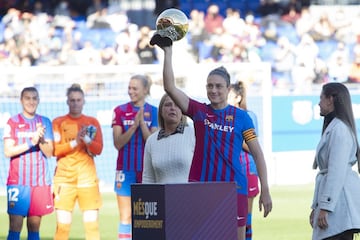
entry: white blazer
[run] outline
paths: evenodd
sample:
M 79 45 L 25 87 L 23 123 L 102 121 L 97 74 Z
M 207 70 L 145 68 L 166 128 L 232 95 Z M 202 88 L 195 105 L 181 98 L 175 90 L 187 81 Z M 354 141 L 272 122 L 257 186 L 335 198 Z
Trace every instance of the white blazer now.
M 348 126 L 338 118 L 334 118 L 324 132 L 317 147 L 315 159 L 319 172 L 316 177 L 314 194 L 312 208 L 315 209 L 314 216 L 314 226 L 312 240 L 320 240 L 340 233 L 346 230 L 353 229 L 360 229 L 360 181 L 359 174 L 351 168 L 356 162 L 356 156 L 357 144 L 354 136 Z M 329 211 L 328 218 L 328 228 L 324 230 L 320 229 L 317 225 L 317 219 L 320 208 Z

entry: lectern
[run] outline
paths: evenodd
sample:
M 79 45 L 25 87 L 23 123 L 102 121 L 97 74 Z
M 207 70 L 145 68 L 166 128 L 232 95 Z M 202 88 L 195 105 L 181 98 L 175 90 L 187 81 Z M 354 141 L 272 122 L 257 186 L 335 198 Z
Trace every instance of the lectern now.
M 131 185 L 132 216 L 132 228 L 133 240 L 237 240 L 237 199 L 235 183 L 221 182 L 207 182 L 205 183 L 165 184 L 135 184 Z

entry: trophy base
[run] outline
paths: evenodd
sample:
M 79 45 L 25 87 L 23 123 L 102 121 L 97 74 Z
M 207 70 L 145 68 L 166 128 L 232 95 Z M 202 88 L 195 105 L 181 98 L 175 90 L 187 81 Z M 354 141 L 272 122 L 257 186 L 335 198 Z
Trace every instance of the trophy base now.
M 164 47 L 171 46 L 173 42 L 169 37 L 163 37 L 159 34 L 155 34 L 151 39 L 150 41 L 150 45 L 155 46 L 153 45 L 158 45 L 160 47 Z

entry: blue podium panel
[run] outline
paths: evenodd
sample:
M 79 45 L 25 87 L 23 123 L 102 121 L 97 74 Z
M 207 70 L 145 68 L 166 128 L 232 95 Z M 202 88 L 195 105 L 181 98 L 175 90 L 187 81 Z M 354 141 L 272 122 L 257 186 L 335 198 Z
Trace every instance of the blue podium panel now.
M 132 184 L 131 189 L 132 213 L 132 228 L 133 240 L 186 240 L 213 239 L 211 240 L 237 239 L 237 199 L 235 183 L 215 182 L 210 182 L 206 183 L 166 184 Z

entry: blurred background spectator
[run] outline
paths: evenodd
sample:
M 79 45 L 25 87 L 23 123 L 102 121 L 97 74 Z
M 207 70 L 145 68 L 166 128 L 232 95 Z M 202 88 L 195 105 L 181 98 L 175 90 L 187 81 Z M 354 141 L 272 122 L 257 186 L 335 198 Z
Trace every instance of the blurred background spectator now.
M 185 12 L 189 19 L 189 32 L 181 45 L 183 61 L 208 62 L 246 62 L 255 63 L 261 61 L 271 62 L 272 68 L 272 84 L 276 87 L 287 88 L 290 92 L 305 91 L 310 84 L 320 84 L 328 81 L 349 82 L 360 82 L 359 72 L 360 58 L 360 8 L 357 0 L 334 0 L 332 5 L 326 5 L 329 1 L 283 0 L 246 0 L 239 1 L 219 0 L 215 1 L 175 0 L 162 1 L 150 0 L 9 0 L 0 2 L 0 66 L 13 66 L 106 65 L 141 64 L 159 64 L 157 48 L 149 45 L 149 41 L 155 29 L 155 18 L 166 8 L 178 8 Z

